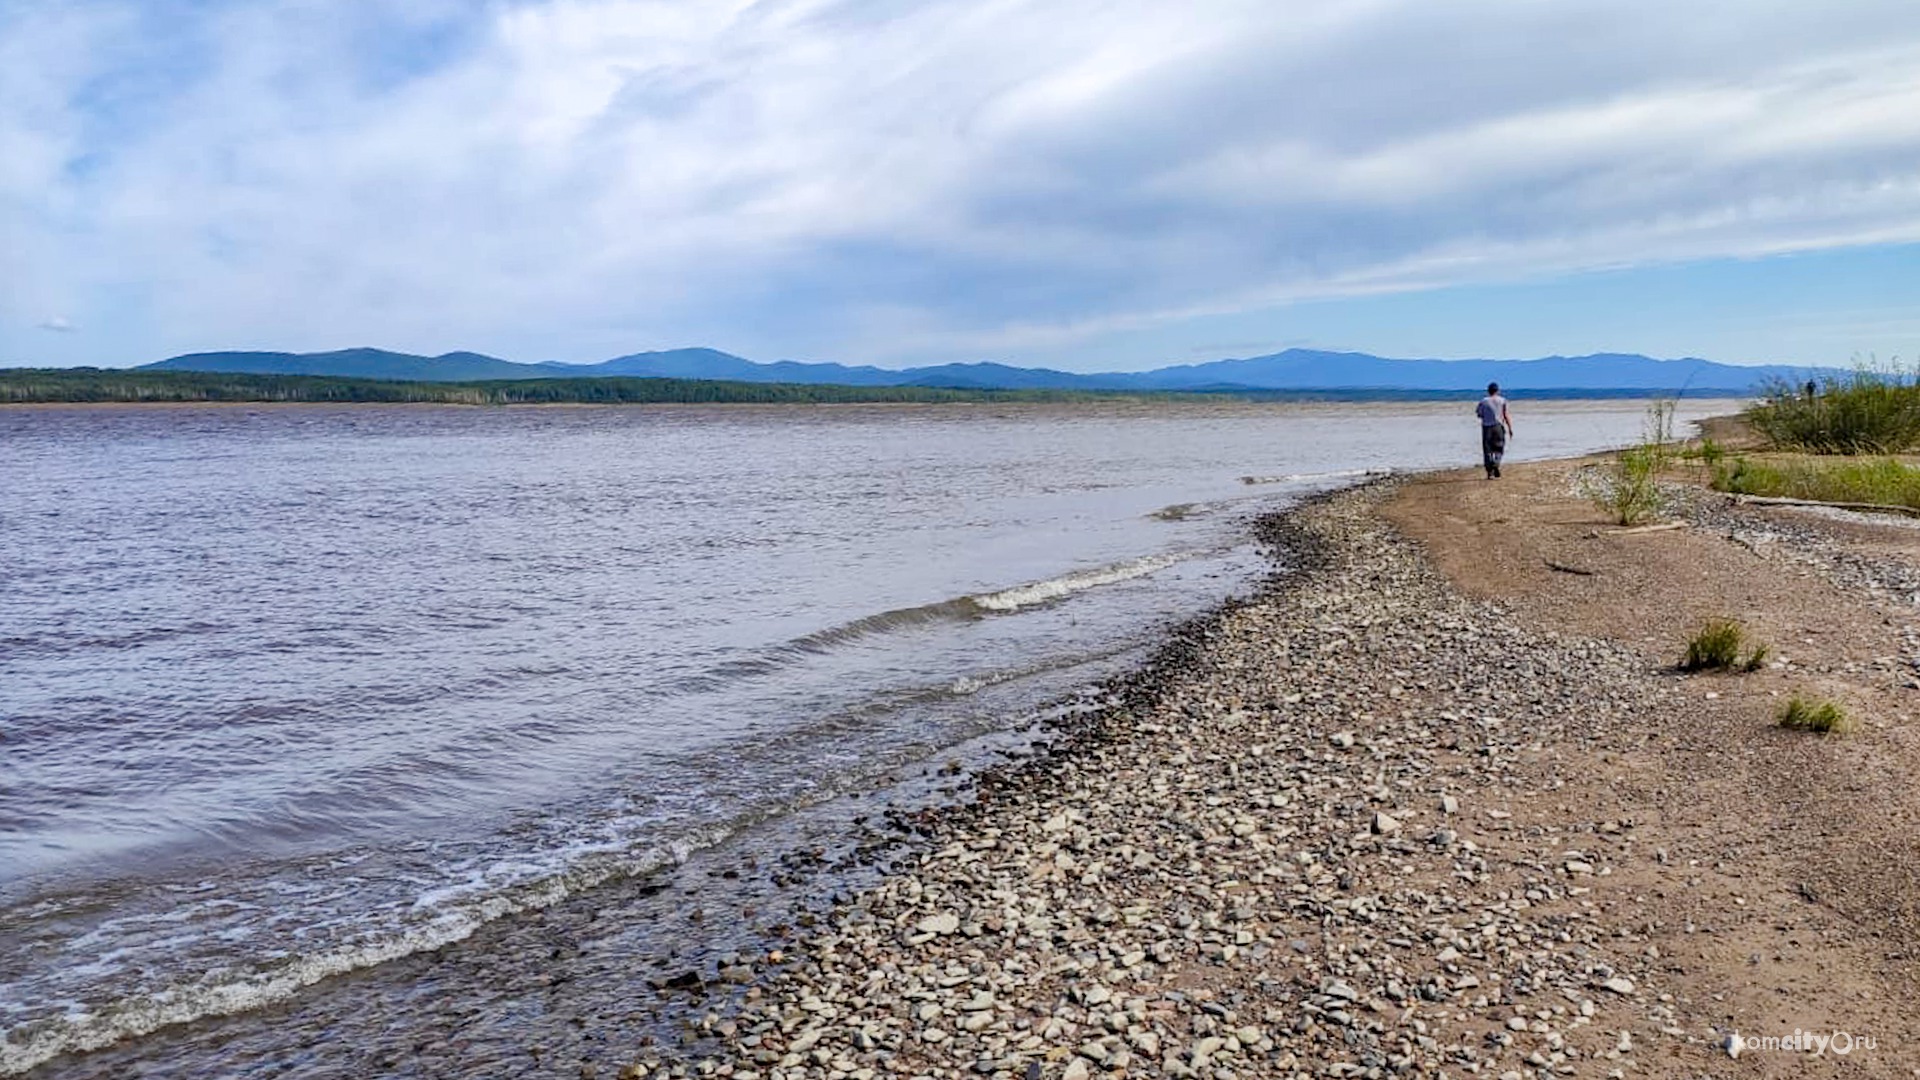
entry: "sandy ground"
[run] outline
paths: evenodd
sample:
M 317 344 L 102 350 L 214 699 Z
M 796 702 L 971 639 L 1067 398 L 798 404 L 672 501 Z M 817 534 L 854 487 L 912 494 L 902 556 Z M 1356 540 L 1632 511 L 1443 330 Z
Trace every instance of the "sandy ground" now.
M 1573 493 L 1590 462 L 1511 467 L 1500 482 L 1460 472 L 1405 486 L 1384 506 L 1384 514 L 1465 594 L 1497 601 L 1530 627 L 1620 643 L 1637 653 L 1651 678 L 1676 659 L 1688 634 L 1709 616 L 1736 616 L 1773 648 L 1773 664 L 1761 673 L 1685 677 L 1672 708 L 1634 719 L 1608 754 L 1571 755 L 1572 798 L 1637 820 L 1640 842 L 1666 850 L 1667 861 L 1637 865 L 1610 886 L 1642 893 L 1661 914 L 1647 943 L 1661 952 L 1657 980 L 1680 1001 L 1680 1027 L 1736 1029 L 1748 1037 L 1841 1031 L 1875 1037 L 1877 1048 L 1855 1050 L 1840 1067 L 1805 1054 L 1756 1053 L 1711 1065 L 1711 1075 L 1912 1075 L 1920 1063 L 1920 1009 L 1914 1006 L 1920 927 L 1915 870 L 1920 752 L 1911 713 L 1920 702 L 1915 633 L 1920 531 L 1903 522 L 1789 509 L 1742 507 L 1686 484 L 1677 493 L 1686 530 L 1639 532 L 1612 527 L 1595 505 Z M 1843 740 L 1780 731 L 1772 721 L 1785 695 L 1807 693 L 1839 700 L 1863 723 L 1861 732 Z M 1682 1054 L 1654 1075 L 1692 1075 L 1693 1067 Z M 1555 808 L 1536 804 L 1521 813 L 1551 826 Z
M 1580 492 L 1597 466 L 1579 461 L 1510 467 L 1503 481 L 1445 474 L 1356 488 L 1261 525 L 1290 571 L 1257 598 L 1182 630 L 1163 655 L 1045 758 L 980 780 L 977 801 L 924 822 L 929 839 L 918 854 L 790 943 L 718 974 L 745 994 L 720 1002 L 675 1045 L 641 1045 L 621 1074 L 853 1079 L 881 1076 L 1106 1077 L 1920 1076 L 1913 776 L 1920 530 L 1800 511 L 1741 507 L 1677 476 L 1673 529 L 1621 530 Z M 1680 675 L 1674 662 L 1703 618 L 1738 616 L 1774 650 L 1771 666 L 1747 675 Z M 1846 738 L 1781 731 L 1773 715 L 1791 692 L 1837 698 L 1863 725 Z

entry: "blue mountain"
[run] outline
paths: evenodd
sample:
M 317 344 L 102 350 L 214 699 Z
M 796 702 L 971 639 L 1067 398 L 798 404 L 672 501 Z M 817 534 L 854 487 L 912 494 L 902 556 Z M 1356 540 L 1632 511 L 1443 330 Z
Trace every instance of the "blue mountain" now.
M 163 360 L 147 368 L 223 372 L 307 374 L 432 381 L 627 376 L 866 386 L 898 385 L 976 389 L 1153 390 L 1162 391 L 1403 391 L 1471 393 L 1494 380 L 1519 393 L 1580 391 L 1709 394 L 1746 394 L 1771 380 L 1799 381 L 1835 373 L 1831 370 L 1782 365 L 1737 366 L 1694 358 L 1662 360 L 1635 354 L 1600 354 L 1520 360 L 1391 359 L 1360 353 L 1291 349 L 1271 355 L 1165 367 L 1143 372 L 1074 373 L 993 363 L 958 363 L 900 370 L 792 361 L 760 363 L 706 347 L 635 353 L 592 364 L 520 364 L 465 351 L 430 357 L 365 348 L 322 353 L 242 352 L 195 353 Z
M 1726 365 L 1696 358 L 1661 360 L 1635 354 L 1597 354 L 1574 357 L 1556 356 L 1530 360 L 1484 360 L 1390 359 L 1365 354 L 1294 349 L 1271 355 L 1157 369 L 1134 376 L 1130 386 L 1141 389 L 1188 389 L 1206 386 L 1275 389 L 1391 389 L 1437 391 L 1471 391 L 1494 381 L 1517 390 L 1644 390 L 1671 393 L 1748 392 L 1770 379 L 1804 380 L 1811 369 L 1779 365 L 1755 366 Z
M 230 373 L 327 375 L 364 378 L 423 381 L 464 381 L 552 377 L 535 365 L 519 364 L 471 352 L 454 352 L 428 357 L 370 348 L 354 348 L 329 352 L 299 354 L 280 352 L 235 351 L 186 354 L 143 366 L 149 369 Z
M 903 372 L 870 367 L 850 367 L 833 363 L 808 363 L 789 361 L 758 363 L 706 347 L 634 353 L 595 364 L 582 365 L 551 363 L 543 366 L 570 377 L 624 376 L 731 380 L 736 381 L 875 386 L 904 384 Z

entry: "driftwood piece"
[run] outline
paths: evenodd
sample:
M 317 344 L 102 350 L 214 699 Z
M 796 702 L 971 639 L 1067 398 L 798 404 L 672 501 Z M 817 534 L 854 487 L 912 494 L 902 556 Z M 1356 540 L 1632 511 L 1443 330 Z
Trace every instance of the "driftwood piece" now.
M 1545 563 L 1551 569 L 1559 572 L 1583 576 L 1597 576 L 1597 571 L 1560 563 L 1551 559 L 1545 559 Z
M 1761 505 L 1834 508 L 1860 512 L 1893 513 L 1911 517 L 1920 517 L 1920 509 L 1896 504 L 1837 502 L 1737 494 L 1733 497 L 1738 503 Z
M 1620 529 L 1608 535 L 1634 535 L 1683 529 L 1688 527 L 1686 522 L 1675 521 L 1644 525 Z

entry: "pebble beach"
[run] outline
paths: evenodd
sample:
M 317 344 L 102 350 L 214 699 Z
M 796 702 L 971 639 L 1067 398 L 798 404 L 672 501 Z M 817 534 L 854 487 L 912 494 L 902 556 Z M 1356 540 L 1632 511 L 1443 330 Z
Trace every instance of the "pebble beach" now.
M 1279 570 L 1259 593 L 1178 630 L 1153 664 L 1113 685 L 1105 708 L 1072 719 L 1045 754 L 975 775 L 969 798 L 907 820 L 917 836 L 885 872 L 764 953 L 733 955 L 686 1001 L 678 1033 L 640 1039 L 620 1077 L 848 1078 L 1383 1077 L 1911 1077 L 1916 1071 L 1916 843 L 1920 782 L 1910 738 L 1920 533 L 1888 519 L 1743 505 L 1683 474 L 1667 484 L 1668 521 L 1655 530 L 1610 526 L 1585 495 L 1598 463 L 1591 458 L 1529 465 L 1490 485 L 1467 473 L 1397 477 L 1333 493 L 1255 523 Z M 1772 650 L 1762 670 L 1737 676 L 1678 671 L 1676 650 L 1700 619 L 1735 614 Z M 1781 730 L 1779 703 L 1801 693 L 1830 695 L 1859 723 L 1844 739 Z
M 721 973 L 751 987 L 731 1005 L 707 1012 L 673 1051 L 643 1054 L 620 1075 L 769 1077 L 979 1076 L 1020 1078 L 1462 1075 L 1624 1075 L 1640 1051 L 1631 1030 L 1664 1008 L 1646 973 L 1652 951 L 1603 916 L 1594 889 L 1626 861 L 1657 858 L 1636 844 L 1634 822 L 1590 815 L 1549 828 L 1516 822 L 1513 801 L 1562 786 L 1540 748 L 1603 743 L 1627 716 L 1660 706 L 1665 689 L 1622 649 L 1531 633 L 1498 605 L 1458 595 L 1375 512 L 1390 483 L 1347 490 L 1259 524 L 1286 569 L 1260 596 L 1183 629 L 1158 662 L 1038 761 L 980 779 L 976 800 L 939 818 L 922 850 L 791 945 Z

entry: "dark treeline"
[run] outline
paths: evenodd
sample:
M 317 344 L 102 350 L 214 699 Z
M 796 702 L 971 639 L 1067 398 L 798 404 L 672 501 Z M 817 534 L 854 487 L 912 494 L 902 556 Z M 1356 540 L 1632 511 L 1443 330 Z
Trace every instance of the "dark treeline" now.
M 564 378 L 462 382 L 401 381 L 330 376 L 84 368 L 0 370 L 0 404 L 113 403 L 428 403 L 474 405 L 699 403 L 706 404 L 756 404 L 1074 402 L 1113 400 L 1190 401 L 1225 398 L 1261 401 L 1417 401 L 1474 399 L 1479 390 L 1444 391 L 1367 388 L 1284 391 L 1224 387 L 1213 391 L 1095 391 L 1048 389 L 970 389 L 906 386 L 764 383 L 649 377 Z M 1536 398 L 1630 398 L 1666 396 L 1655 390 L 1549 389 L 1509 396 Z
M 902 386 L 861 387 L 633 377 L 571 378 L 469 382 L 396 381 L 305 375 L 242 374 L 73 368 L 69 369 L 0 369 L 0 403 L 181 403 L 204 402 L 309 403 L 439 403 L 468 405 L 706 403 L 937 403 L 1015 401 L 1047 402 L 1089 400 L 1128 395 L 1046 390 L 969 390 Z

